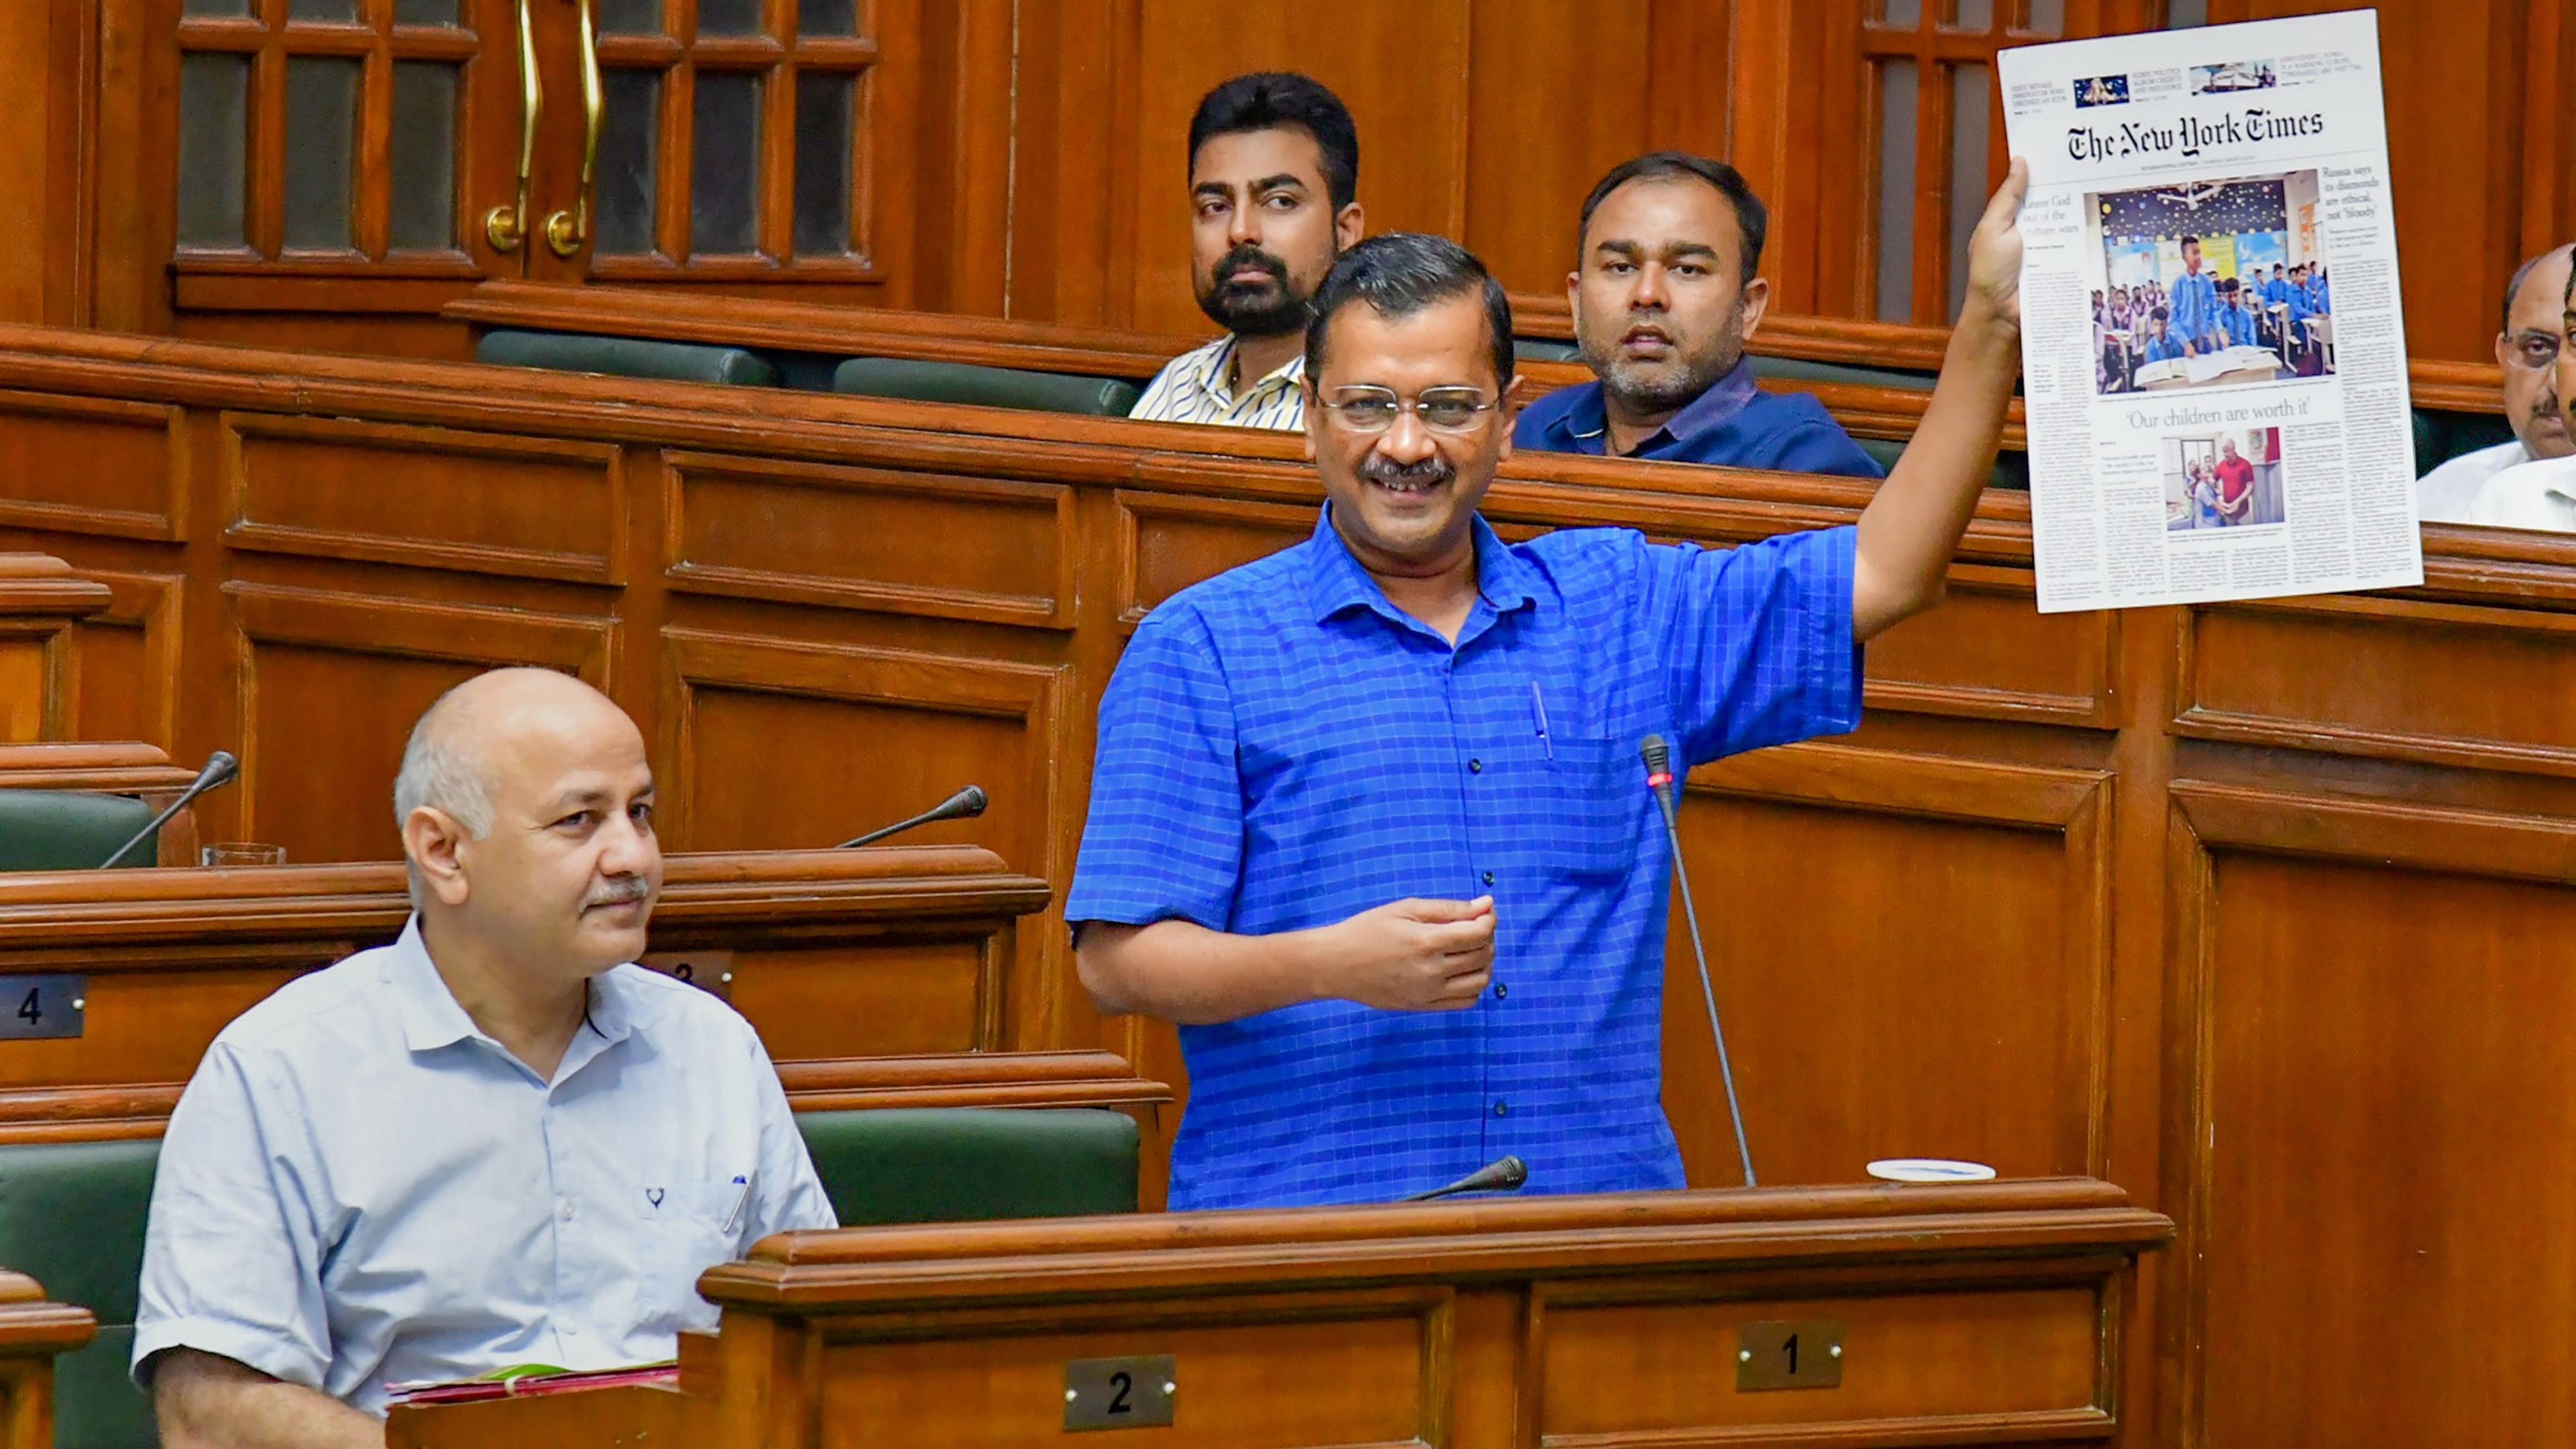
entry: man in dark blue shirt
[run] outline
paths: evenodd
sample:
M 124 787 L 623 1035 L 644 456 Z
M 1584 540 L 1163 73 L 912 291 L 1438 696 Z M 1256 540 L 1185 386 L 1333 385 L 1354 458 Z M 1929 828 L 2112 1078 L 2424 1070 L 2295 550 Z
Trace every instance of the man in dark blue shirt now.
M 1651 543 L 1630 529 L 1569 529 L 1506 544 L 1476 511 L 1511 445 L 1504 423 L 1513 383 L 1509 303 L 1484 267 L 1452 242 L 1399 232 L 1354 245 L 1325 278 L 1306 340 L 1307 438 L 1328 501 L 1309 540 L 1181 591 L 1154 608 L 1135 633 L 1103 697 L 1089 814 L 1067 903 L 1081 980 L 1100 1008 L 1178 1021 L 1192 1094 L 1172 1152 L 1173 1209 L 1385 1200 L 1448 1181 L 1506 1152 L 1526 1158 L 1532 1192 L 1681 1187 L 1683 1169 L 1659 1099 L 1668 865 L 1636 752 L 1641 735 L 1666 733 L 1682 765 L 1853 726 L 1860 716 L 1860 643 L 1933 604 L 1992 462 L 2018 364 L 2019 161 L 1971 239 L 1968 298 L 1914 442 L 1853 526 L 1793 533 L 1722 551 Z
M 1685 153 L 1657 152 L 1620 164 L 1598 182 L 1580 213 L 1578 269 L 1567 279 L 1578 347 L 1598 381 L 1557 390 L 1526 407 L 1512 435 L 1516 448 L 1876 478 L 1884 473 L 1810 394 L 1763 394 L 1743 352 L 1767 305 L 1768 282 L 1756 275 L 1767 228 L 1766 210 L 1734 167 Z

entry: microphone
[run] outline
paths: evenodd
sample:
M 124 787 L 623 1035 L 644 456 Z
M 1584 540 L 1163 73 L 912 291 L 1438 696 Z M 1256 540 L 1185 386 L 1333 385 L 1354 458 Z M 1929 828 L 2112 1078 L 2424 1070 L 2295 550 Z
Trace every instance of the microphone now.
M 223 750 L 215 750 L 194 780 L 169 804 L 96 868 L 103 869 L 114 867 L 183 808 L 205 793 L 233 780 L 239 772 L 239 763 L 235 756 Z
M 1516 1155 L 1506 1155 L 1471 1174 L 1444 1186 L 1408 1195 L 1397 1200 L 1401 1202 L 1427 1201 L 1454 1195 L 1475 1192 L 1516 1190 L 1527 1181 L 1528 1171 L 1525 1163 Z
M 987 796 L 979 787 L 969 784 L 933 808 L 913 817 L 875 830 L 841 843 L 837 848 L 851 848 L 864 846 L 922 825 L 948 820 L 980 816 L 988 806 Z
M 1641 754 L 1647 774 L 1647 782 L 1661 811 L 1672 853 L 1675 879 L 1681 896 L 1688 933 L 1696 961 L 1738 1148 L 1744 1185 L 1751 1187 L 1757 1184 L 1729 1058 L 1720 1023 L 1701 935 L 1687 878 L 1677 823 L 1677 808 L 1668 745 L 1659 734 L 1648 734 L 1641 743 Z

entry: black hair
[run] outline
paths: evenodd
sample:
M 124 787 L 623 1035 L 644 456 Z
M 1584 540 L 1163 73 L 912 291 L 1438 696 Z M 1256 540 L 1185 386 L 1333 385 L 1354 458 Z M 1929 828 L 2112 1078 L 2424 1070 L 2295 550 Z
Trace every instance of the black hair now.
M 1497 388 L 1508 386 L 1515 373 L 1511 308 L 1502 287 L 1470 251 L 1444 238 L 1417 233 L 1393 232 L 1367 238 L 1342 253 L 1316 291 L 1305 339 L 1305 372 L 1310 386 L 1318 385 L 1325 364 L 1328 330 L 1335 314 L 1353 302 L 1365 303 L 1385 318 L 1411 316 L 1436 303 L 1472 293 L 1480 295 L 1485 311 L 1491 357 Z
M 1214 137 L 1276 129 L 1298 129 L 1310 136 L 1318 147 L 1325 184 L 1335 212 L 1354 201 L 1359 165 L 1359 145 L 1353 118 L 1335 94 L 1311 77 L 1295 72 L 1257 72 L 1234 77 L 1215 86 L 1201 100 L 1189 125 L 1188 154 L 1192 169 L 1204 144 Z
M 2150 311 L 2152 320 L 2161 321 L 2169 320 L 2168 309 L 2159 305 Z
M 2180 238 L 2178 245 L 2185 245 L 2196 246 L 2200 245 L 2200 239 L 2195 235 L 2187 235 Z
M 1693 177 L 1713 187 L 1734 206 L 1741 239 L 1740 284 L 1749 284 L 1756 276 L 1767 233 L 1767 209 L 1738 170 L 1730 164 L 1684 152 L 1667 150 L 1639 155 L 1612 168 L 1596 184 L 1580 208 L 1578 227 L 1578 262 L 1587 240 L 1589 224 L 1599 206 L 1612 192 L 1631 181 Z

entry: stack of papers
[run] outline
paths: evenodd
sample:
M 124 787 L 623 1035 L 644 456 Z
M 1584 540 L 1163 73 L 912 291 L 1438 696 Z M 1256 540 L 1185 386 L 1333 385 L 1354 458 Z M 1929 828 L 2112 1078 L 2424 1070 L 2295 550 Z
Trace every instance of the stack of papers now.
M 390 1405 L 459 1403 L 632 1385 L 677 1383 L 678 1370 L 676 1361 L 603 1370 L 571 1371 L 548 1365 L 530 1364 L 507 1367 L 472 1379 L 444 1381 L 420 1381 L 388 1384 Z

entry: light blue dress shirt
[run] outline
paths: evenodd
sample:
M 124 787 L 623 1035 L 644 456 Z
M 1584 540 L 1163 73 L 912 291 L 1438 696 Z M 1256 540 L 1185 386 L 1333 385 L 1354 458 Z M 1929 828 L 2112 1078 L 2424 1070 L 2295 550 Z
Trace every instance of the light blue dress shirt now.
M 713 1327 L 717 1310 L 694 1292 L 697 1275 L 771 1232 L 836 1226 L 771 1063 L 750 1024 L 708 993 L 629 964 L 594 979 L 588 1016 L 548 1084 L 476 1028 L 433 967 L 414 918 L 397 940 L 290 983 L 228 1025 L 211 1046 L 170 1120 L 153 1192 L 134 1349 L 137 1377 L 151 1355 L 180 1345 L 220 1355 L 381 1414 L 390 1382 L 458 1378 L 528 1361 L 588 1370 L 671 1359 L 679 1329 Z

